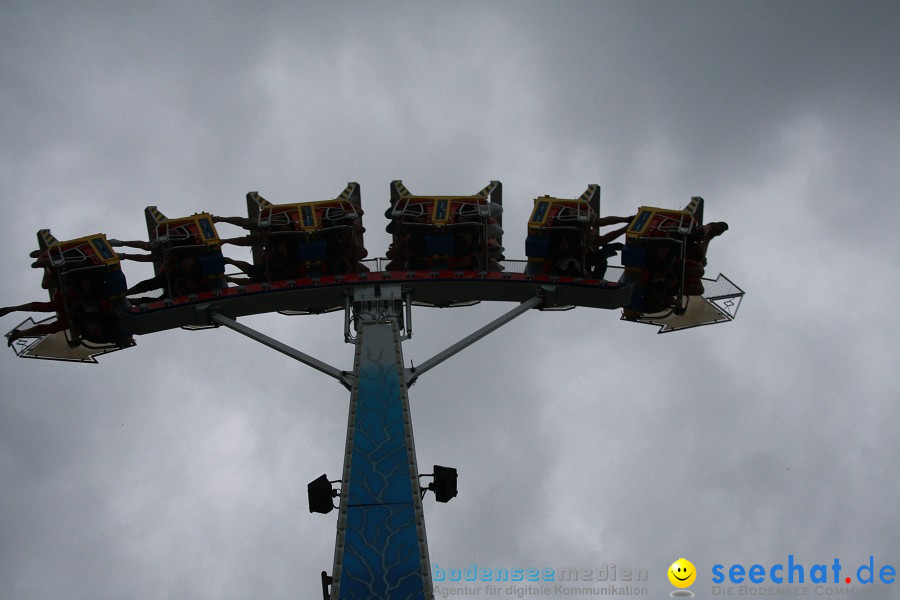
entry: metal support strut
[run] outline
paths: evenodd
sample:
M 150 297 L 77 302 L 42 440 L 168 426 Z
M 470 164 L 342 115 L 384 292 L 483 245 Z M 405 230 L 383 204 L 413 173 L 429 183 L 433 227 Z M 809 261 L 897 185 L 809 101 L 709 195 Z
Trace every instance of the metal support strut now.
M 544 302 L 544 298 L 540 296 L 534 296 L 471 334 L 415 367 L 405 369 L 404 375 L 407 386 L 413 385 L 419 376 L 476 342 L 527 311 L 538 306 Z
M 209 317 L 211 321 L 229 328 L 315 369 L 338 380 L 346 389 L 351 389 L 354 381 L 354 374 L 340 370 L 309 355 L 285 344 L 219 313 L 211 311 Z

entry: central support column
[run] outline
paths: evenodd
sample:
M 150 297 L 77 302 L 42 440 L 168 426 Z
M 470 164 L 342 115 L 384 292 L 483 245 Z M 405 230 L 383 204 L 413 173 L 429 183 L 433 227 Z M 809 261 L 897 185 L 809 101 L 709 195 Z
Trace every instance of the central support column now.
M 433 593 L 416 458 L 403 365 L 400 330 L 402 299 L 399 287 L 374 287 L 356 291 L 354 298 L 354 315 L 357 335 L 354 369 L 355 379 L 351 395 L 331 595 L 332 600 L 432 600 Z

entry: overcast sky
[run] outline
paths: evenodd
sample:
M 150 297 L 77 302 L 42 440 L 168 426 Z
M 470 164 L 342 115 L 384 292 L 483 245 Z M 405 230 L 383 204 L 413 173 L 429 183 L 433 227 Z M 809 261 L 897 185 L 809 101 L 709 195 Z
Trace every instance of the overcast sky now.
M 496 178 L 504 183 L 506 256 L 524 259 L 525 223 L 537 195 L 576 197 L 592 182 L 603 186 L 603 215 L 631 215 L 641 204 L 680 208 L 695 194 L 706 198 L 706 220 L 726 220 L 732 228 L 710 246 L 708 274 L 725 273 L 748 293 L 735 322 L 659 336 L 652 327 L 619 321 L 617 311 L 530 312 L 423 377 L 409 392 L 421 472 L 435 463 L 459 468 L 459 496 L 447 505 L 424 500 L 431 562 L 443 567 L 646 568 L 651 599 L 667 597 L 667 566 L 681 555 L 696 563 L 698 597 L 709 597 L 714 564 L 832 563 L 900 566 L 898 352 L 900 133 L 900 6 L 896 2 L 272 3 L 265 9 L 240 3 L 7 2 L 0 12 L 0 237 L 0 306 L 45 299 L 28 256 L 42 227 L 64 240 L 100 231 L 119 239 L 147 239 L 142 209 L 152 204 L 171 217 L 201 211 L 240 216 L 250 189 L 277 203 L 334 198 L 350 180 L 361 183 L 369 256 L 383 256 L 388 243 L 383 216 L 392 179 L 401 179 L 413 193 L 472 194 Z M 308 513 L 305 484 L 321 474 L 340 477 L 349 396 L 335 381 L 226 329 L 193 332 L 177 330 L 137 338 L 138 346 L 87 366 L 0 357 L 0 599 L 318 598 L 320 570 L 332 571 L 336 517 Z M 339 314 L 314 317 L 263 316 L 241 320 L 343 369 L 353 365 Z M 511 306 L 483 305 L 466 309 L 417 309 L 404 359 L 418 363 Z M 129 283 L 151 276 L 148 264 L 126 264 Z M 18 313 L 0 321 L 5 333 L 27 316 Z M 896 582 L 880 597 L 900 597 Z

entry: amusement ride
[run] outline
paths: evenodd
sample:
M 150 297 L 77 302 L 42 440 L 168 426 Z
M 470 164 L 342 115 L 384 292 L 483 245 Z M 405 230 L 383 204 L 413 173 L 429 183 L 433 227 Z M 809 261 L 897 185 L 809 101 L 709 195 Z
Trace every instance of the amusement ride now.
M 342 475 L 332 480 L 324 474 L 308 484 L 309 512 L 338 514 L 332 573 L 321 571 L 323 599 L 432 599 L 433 589 L 422 503 L 427 490 L 441 503 L 457 496 L 457 471 L 437 464 L 429 474 L 418 472 L 407 390 L 422 374 L 529 310 L 561 310 L 583 307 L 621 310 L 621 320 L 658 326 L 661 333 L 734 320 L 744 292 L 725 276 L 705 277 L 709 242 L 729 228 L 724 222 L 703 223 L 704 200 L 697 195 L 682 210 L 642 206 L 630 217 L 600 217 L 600 187 L 592 184 L 577 198 L 536 197 L 527 225 L 526 260 L 508 260 L 504 257 L 502 183 L 494 180 L 476 194 L 455 196 L 413 195 L 399 180 L 391 182 L 387 231 L 393 237 L 385 258 L 366 259 L 360 186 L 352 182 L 334 199 L 274 205 L 255 192 L 247 193 L 247 217 L 222 217 L 204 213 L 169 219 L 154 205 L 145 209 L 149 241 L 118 241 L 100 233 L 60 242 L 46 229 L 39 231 L 33 266 L 41 269 L 49 300 L 0 309 L 0 316 L 16 310 L 54 313 L 41 321 L 28 318 L 5 336 L 18 357 L 96 364 L 98 356 L 135 346 L 134 337 L 165 330 L 226 327 L 332 377 L 351 392 Z M 238 322 L 242 316 L 273 312 L 311 315 L 343 310 L 343 339 L 354 346 L 353 370 L 342 370 Z M 514 308 L 416 366 L 404 367 L 401 343 L 412 336 L 412 306 L 440 307 L 467 306 L 488 301 L 515 303 Z M 153 262 L 154 277 L 129 287 L 121 265 L 123 260 Z M 225 257 L 221 247 L 229 244 L 250 247 L 253 263 Z M 224 222 L 242 228 L 246 236 L 221 239 L 215 224 Z M 117 252 L 122 246 L 142 249 L 144 254 Z M 619 255 L 621 266 L 608 264 Z M 620 226 L 605 234 L 602 228 Z

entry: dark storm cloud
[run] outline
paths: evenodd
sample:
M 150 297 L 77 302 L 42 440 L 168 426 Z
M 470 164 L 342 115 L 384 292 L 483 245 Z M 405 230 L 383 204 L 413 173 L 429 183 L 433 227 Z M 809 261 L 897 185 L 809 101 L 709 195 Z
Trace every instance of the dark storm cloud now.
M 645 3 L 583 4 L 571 13 L 559 13 L 547 7 L 538 18 L 525 18 L 534 28 L 534 38 L 540 37 L 546 89 L 552 91 L 558 106 L 566 107 L 553 122 L 559 134 L 590 143 L 612 133 L 617 148 L 629 156 L 628 132 L 636 142 L 656 130 L 680 140 L 677 151 L 705 164 L 722 153 L 742 156 L 767 144 L 774 128 L 783 126 L 786 119 L 805 116 L 808 111 L 821 111 L 832 117 L 863 117 L 855 111 L 865 107 L 897 114 L 898 81 L 893 75 L 893 56 L 899 42 L 891 23 L 898 10 L 887 2 L 853 6 L 841 3 L 709 3 Z

